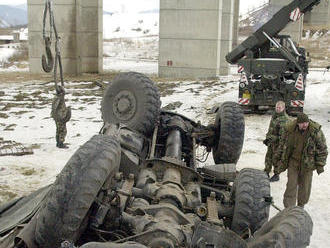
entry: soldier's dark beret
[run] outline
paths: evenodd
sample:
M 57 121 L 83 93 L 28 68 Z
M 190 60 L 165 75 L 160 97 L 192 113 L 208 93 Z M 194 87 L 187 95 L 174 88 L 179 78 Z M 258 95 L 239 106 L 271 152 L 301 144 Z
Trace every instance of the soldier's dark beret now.
M 297 116 L 297 123 L 300 123 L 309 122 L 309 120 L 308 116 L 304 113 L 299 113 Z

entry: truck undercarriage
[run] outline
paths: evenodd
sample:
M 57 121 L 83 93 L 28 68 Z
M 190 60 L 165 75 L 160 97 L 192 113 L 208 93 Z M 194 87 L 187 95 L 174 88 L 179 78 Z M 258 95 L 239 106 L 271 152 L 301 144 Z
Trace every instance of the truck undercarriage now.
M 272 202 L 269 180 L 264 172 L 256 169 L 246 168 L 237 173 L 235 165 L 241 153 L 244 137 L 244 116 L 238 104 L 226 101 L 218 110 L 214 124 L 205 126 L 178 114 L 161 110 L 158 90 L 149 78 L 139 73 L 130 72 L 121 74 L 110 84 L 104 95 L 102 103 L 102 113 L 104 125 L 99 134 L 94 136 L 77 150 L 57 177 L 54 183 L 26 197 L 12 201 L 0 207 L 0 247 L 52 248 L 57 247 L 106 248 L 125 247 L 256 247 L 307 247 L 312 231 L 312 220 L 306 211 L 299 207 L 285 209 L 268 222 L 269 209 Z M 215 165 L 203 165 L 203 161 L 195 154 L 198 146 L 203 147 L 207 153 L 212 151 Z

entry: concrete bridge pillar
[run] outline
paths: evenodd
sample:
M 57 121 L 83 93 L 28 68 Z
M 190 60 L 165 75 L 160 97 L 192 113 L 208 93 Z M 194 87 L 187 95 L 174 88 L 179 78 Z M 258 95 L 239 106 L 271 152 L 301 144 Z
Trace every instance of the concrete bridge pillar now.
M 311 12 L 307 12 L 304 16 L 304 24 L 308 26 L 312 26 L 313 27 L 323 29 L 321 28 L 329 29 L 330 27 L 330 1 L 328 0 L 322 0 L 319 4 L 313 8 Z
M 220 75 L 227 75 L 229 71 L 229 66 L 224 57 L 232 48 L 234 13 L 234 5 L 235 1 L 229 0 L 160 0 L 160 20 L 159 43 L 159 75 L 162 77 L 178 77 L 201 78 L 214 77 Z
M 239 13 L 240 7 L 239 9 L 240 1 L 241 0 L 233 0 L 234 2 L 234 15 L 233 28 L 233 32 L 232 45 L 234 49 L 237 45 L 238 47 L 238 42 L 239 24 Z
M 103 0 L 55 0 L 53 6 L 56 28 L 61 39 L 60 46 L 64 74 L 79 74 L 85 72 L 103 72 Z M 29 41 L 29 64 L 31 73 L 43 73 L 41 62 L 41 55 L 45 54 L 42 33 L 43 22 L 44 0 L 28 0 L 28 19 Z M 47 16 L 46 29 L 48 36 L 49 32 L 49 16 Z M 53 33 L 52 52 L 54 53 L 55 38 Z

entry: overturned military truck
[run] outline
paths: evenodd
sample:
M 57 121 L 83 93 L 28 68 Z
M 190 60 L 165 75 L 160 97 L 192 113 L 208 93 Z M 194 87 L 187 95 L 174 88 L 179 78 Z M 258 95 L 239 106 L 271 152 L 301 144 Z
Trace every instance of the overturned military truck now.
M 233 247 L 237 248 L 254 247 L 284 247 L 288 248 L 305 247 L 309 244 L 313 224 L 309 215 L 300 207 L 287 208 L 269 221 L 269 209 L 272 202 L 269 180 L 263 171 L 249 168 L 236 172 L 235 165 L 240 156 L 244 138 L 244 116 L 238 104 L 231 102 L 224 102 L 217 112 L 214 124 L 205 126 L 176 113 L 161 110 L 158 90 L 150 79 L 140 73 L 130 72 L 121 74 L 111 83 L 105 92 L 102 102 L 102 114 L 104 125 L 99 134 L 94 136 L 76 151 L 58 176 L 53 184 L 22 198 L 14 200 L 0 207 L 0 247 L 50 248 L 61 247 L 104 248 L 123 247 L 127 248 L 150 247 Z M 196 152 L 197 146 L 204 147 L 208 153 L 212 151 L 215 164 L 202 166 L 203 158 L 198 157 Z
M 238 71 L 241 75 L 239 86 L 239 91 L 238 102 L 246 113 L 250 113 L 263 112 L 274 106 L 279 99 L 286 103 L 288 114 L 294 115 L 303 111 L 306 85 L 306 77 L 308 73 L 308 67 L 309 59 L 304 48 L 300 47 L 292 41 L 289 35 L 279 35 L 279 32 L 285 28 L 288 23 L 296 21 L 305 13 L 312 10 L 314 6 L 320 3 L 320 0 L 295 0 L 285 6 L 281 9 L 266 23 L 262 26 L 232 51 L 226 55 L 227 62 L 233 64 L 238 64 Z

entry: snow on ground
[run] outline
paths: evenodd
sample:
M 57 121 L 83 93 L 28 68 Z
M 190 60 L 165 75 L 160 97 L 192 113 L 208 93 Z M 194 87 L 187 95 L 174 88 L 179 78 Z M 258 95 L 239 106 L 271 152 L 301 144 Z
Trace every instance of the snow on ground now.
M 27 71 L 29 70 L 28 65 L 28 61 L 16 61 L 9 63 L 9 59 L 20 51 L 22 44 L 18 43 L 12 43 L 8 44 L 0 45 L 0 72 L 6 72 L 21 71 L 19 72 Z
M 149 74 L 158 74 L 158 36 L 146 36 L 148 37 L 124 38 L 114 38 L 110 40 L 105 40 L 103 44 L 103 51 L 104 55 L 103 62 L 103 69 L 106 71 L 126 71 L 131 70 Z
M 159 13 L 139 13 L 126 12 L 122 13 L 115 13 L 111 15 L 104 15 L 104 20 L 103 32 L 104 36 L 103 51 L 104 55 L 103 66 L 104 71 L 125 71 L 132 70 L 149 74 L 158 72 L 158 53 Z
M 102 125 L 100 110 L 100 103 L 102 90 L 91 82 L 67 82 L 67 93 L 68 105 L 73 106 L 72 119 L 68 124 L 68 134 L 66 140 L 69 144 L 70 148 L 66 150 L 56 149 L 55 144 L 55 126 L 53 121 L 50 117 L 51 100 L 53 96 L 52 84 L 26 82 L 25 84 L 7 84 L 0 82 L 0 136 L 6 140 L 13 140 L 34 148 L 34 154 L 20 157 L 0 157 L 0 203 L 12 198 L 23 195 L 52 182 L 74 152 L 82 144 L 99 131 Z M 238 75 L 232 75 L 213 81 L 185 81 L 159 82 L 162 96 L 162 107 L 174 102 L 183 103 L 175 111 L 206 124 L 214 122 L 214 115 L 206 113 L 216 104 L 220 104 L 226 101 L 236 101 L 238 91 L 237 86 Z M 310 202 L 306 205 L 306 209 L 312 217 L 314 224 L 314 230 L 310 247 L 314 248 L 327 247 L 330 230 L 328 223 L 330 223 L 330 192 L 327 188 L 330 177 L 330 157 L 324 173 L 318 176 L 315 172 Z M 330 146 L 330 72 L 325 73 L 321 70 L 311 70 L 308 80 L 305 111 L 314 120 L 322 124 L 329 148 Z M 260 169 L 264 169 L 264 157 L 266 153 L 266 147 L 261 143 L 266 134 L 271 115 L 245 115 L 246 127 L 245 141 L 241 157 L 238 163 L 238 169 L 249 167 Z M 283 209 L 282 199 L 287 179 L 284 172 L 279 182 L 272 183 L 271 188 L 275 203 Z M 277 211 L 271 207 L 271 216 L 275 215 Z M 214 163 L 210 155 L 207 164 Z
M 159 31 L 159 22 L 158 24 L 159 17 L 159 13 L 136 13 L 129 12 L 125 13 L 114 13 L 111 15 L 104 15 L 103 18 L 104 25 L 103 26 L 103 39 L 118 38 L 132 38 L 144 36 L 149 35 L 158 35 Z
M 3 64 L 8 61 L 8 57 L 9 58 L 14 54 L 16 50 L 15 48 L 10 46 L 11 45 L 0 45 L 0 66 L 1 68 Z

